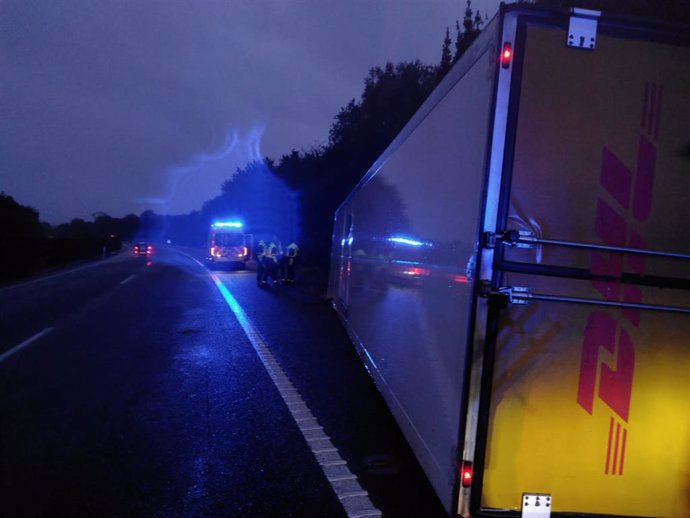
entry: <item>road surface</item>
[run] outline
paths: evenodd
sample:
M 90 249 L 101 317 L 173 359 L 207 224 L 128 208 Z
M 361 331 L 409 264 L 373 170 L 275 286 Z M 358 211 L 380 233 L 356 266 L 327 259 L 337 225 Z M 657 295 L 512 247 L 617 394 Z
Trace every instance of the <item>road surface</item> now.
M 151 260 L 124 254 L 0 290 L 0 515 L 11 517 L 110 517 L 343 517 L 347 516 L 432 517 L 445 515 L 329 305 L 294 288 L 257 289 L 252 271 L 209 272 L 200 261 L 200 255 L 161 246 Z

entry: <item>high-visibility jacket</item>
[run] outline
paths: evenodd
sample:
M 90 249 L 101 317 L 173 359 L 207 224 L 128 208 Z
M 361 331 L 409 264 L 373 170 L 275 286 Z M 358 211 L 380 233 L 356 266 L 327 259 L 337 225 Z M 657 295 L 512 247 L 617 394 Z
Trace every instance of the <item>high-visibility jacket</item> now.
M 264 255 L 265 255 L 266 251 L 266 246 L 265 241 L 261 240 L 258 245 L 255 253 L 256 257 L 257 260 L 261 260 Z
M 287 256 L 290 257 L 296 257 L 298 253 L 299 249 L 298 245 L 294 242 L 287 246 Z
M 277 247 L 274 243 L 270 243 L 265 253 L 265 256 L 275 262 L 277 262 Z

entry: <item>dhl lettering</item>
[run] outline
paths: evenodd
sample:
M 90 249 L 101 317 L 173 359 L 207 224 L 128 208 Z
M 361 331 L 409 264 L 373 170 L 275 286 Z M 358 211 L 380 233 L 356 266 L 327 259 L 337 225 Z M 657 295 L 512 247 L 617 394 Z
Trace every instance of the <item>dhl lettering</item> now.
M 592 414 L 593 408 L 599 359 L 599 349 L 603 348 L 611 353 L 615 353 L 615 343 L 616 321 L 610 314 L 600 311 L 595 311 L 589 316 L 585 329 L 582 354 L 581 358 L 580 375 L 577 401 L 588 413 Z
M 635 348 L 632 338 L 619 320 L 608 312 L 597 310 L 589 315 L 584 331 L 577 398 L 578 405 L 593 415 L 595 395 L 616 414 L 610 418 L 604 473 L 612 475 L 623 475 L 628 434 L 625 425 L 630 419 L 635 363 Z M 606 245 L 622 247 L 646 248 L 646 240 L 630 226 L 630 222 L 645 223 L 651 215 L 656 161 L 656 148 L 654 143 L 659 137 L 663 85 L 647 84 L 644 88 L 641 124 L 635 173 L 607 147 L 603 147 L 600 168 L 600 185 L 616 203 L 615 208 L 601 195 L 597 201 L 594 232 Z M 593 252 L 591 258 L 591 272 L 597 275 L 611 277 L 612 281 L 604 280 L 592 281 L 592 285 L 606 300 L 642 303 L 642 292 L 637 286 L 623 286 L 615 280 L 623 274 L 623 254 Z M 624 260 L 634 273 L 645 274 L 645 257 L 630 255 Z M 621 311 L 622 319 L 639 328 L 641 310 L 626 308 Z M 608 364 L 600 357 L 604 349 L 615 358 L 615 368 Z
M 606 457 L 605 474 L 619 475 L 623 475 L 625 454 L 627 439 L 627 430 L 621 427 L 620 423 L 617 423 L 613 417 L 610 420 L 610 424 Z
M 628 209 L 629 207 L 632 182 L 632 172 L 605 146 L 602 152 L 600 175 L 600 183 L 616 200 L 623 208 Z M 600 222 L 599 218 L 597 218 L 596 222 Z
M 627 302 L 642 303 L 642 292 L 639 287 L 627 285 L 623 291 L 623 300 Z M 628 267 L 634 272 L 641 275 L 645 273 L 645 260 L 643 256 L 635 255 L 629 255 L 627 258 Z M 647 245 L 645 239 L 632 229 L 629 234 L 629 246 L 633 248 L 644 249 Z M 639 327 L 641 314 L 640 310 L 636 309 L 627 308 L 623 310 L 623 316 L 636 327 Z
M 607 448 L 605 470 L 605 474 L 609 474 L 611 465 L 611 456 L 613 437 L 615 426 L 615 422 L 612 416 L 610 419 L 610 424 L 608 438 L 608 444 Z
M 630 405 L 633 383 L 633 378 L 635 359 L 635 353 L 632 340 L 626 331 L 621 327 L 619 331 L 616 359 L 616 368 L 612 369 L 606 364 L 602 364 L 600 378 L 599 397 L 627 423 L 629 418 Z
M 617 322 L 613 316 L 608 313 L 600 311 L 595 311 L 590 316 L 586 325 L 581 362 L 579 386 L 578 391 L 578 402 L 588 413 L 592 414 L 597 378 L 597 373 L 600 369 L 598 397 L 603 401 L 627 423 L 629 415 L 635 357 L 632 341 L 626 331 L 621 328 L 617 342 L 616 335 L 618 330 Z M 616 359 L 616 365 L 615 369 L 600 361 L 600 352 L 601 348 L 614 355 Z
M 656 157 L 656 149 L 645 136 L 641 136 L 639 141 L 637 170 L 632 210 L 634 216 L 637 221 L 642 222 L 646 221 L 651 213 L 651 206 L 655 171 Z

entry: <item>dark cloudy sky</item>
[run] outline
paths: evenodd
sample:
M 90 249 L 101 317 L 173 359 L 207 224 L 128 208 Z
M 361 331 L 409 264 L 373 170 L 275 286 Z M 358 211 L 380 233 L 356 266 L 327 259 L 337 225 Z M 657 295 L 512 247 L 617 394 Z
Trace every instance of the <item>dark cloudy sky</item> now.
M 39 210 L 42 220 L 55 224 L 77 217 L 88 219 L 98 210 L 119 217 L 149 209 L 168 214 L 189 213 L 220 192 L 220 185 L 247 161 L 264 155 L 276 159 L 293 149 L 305 149 L 325 143 L 333 117 L 349 100 L 360 96 L 364 77 L 372 66 L 417 59 L 429 64 L 438 62 L 445 29 L 463 16 L 464 0 L 0 0 L 0 190 Z M 474 0 L 472 6 L 492 18 L 499 0 Z

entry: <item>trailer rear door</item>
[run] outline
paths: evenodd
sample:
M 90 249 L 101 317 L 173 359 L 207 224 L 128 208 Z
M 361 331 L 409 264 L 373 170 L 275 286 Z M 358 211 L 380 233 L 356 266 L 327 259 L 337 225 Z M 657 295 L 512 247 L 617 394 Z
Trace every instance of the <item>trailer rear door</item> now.
M 508 147 L 494 267 L 493 298 L 509 303 L 499 316 L 497 337 L 489 351 L 490 399 L 484 421 L 486 444 L 479 444 L 481 496 L 477 504 L 483 509 L 520 510 L 523 492 L 550 494 L 554 513 L 681 518 L 690 516 L 690 172 L 690 49 L 685 34 L 652 27 L 635 30 L 600 19 L 594 50 L 567 48 L 567 20 L 558 26 L 537 17 L 525 18 L 518 24 L 510 110 L 513 145 Z

